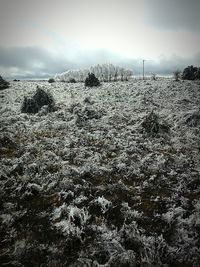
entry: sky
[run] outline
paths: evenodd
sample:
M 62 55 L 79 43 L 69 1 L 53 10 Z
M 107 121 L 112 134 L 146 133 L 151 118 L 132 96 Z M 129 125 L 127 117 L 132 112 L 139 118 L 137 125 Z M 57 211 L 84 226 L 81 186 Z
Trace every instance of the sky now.
M 200 66 L 200 0 L 0 0 L 0 74 L 11 78 L 48 78 L 69 69 L 85 68 L 98 63 L 112 63 L 132 69 L 136 73 L 142 73 L 142 60 L 145 59 L 145 68 L 147 73 L 171 73 L 177 69 L 181 70 L 188 65 Z

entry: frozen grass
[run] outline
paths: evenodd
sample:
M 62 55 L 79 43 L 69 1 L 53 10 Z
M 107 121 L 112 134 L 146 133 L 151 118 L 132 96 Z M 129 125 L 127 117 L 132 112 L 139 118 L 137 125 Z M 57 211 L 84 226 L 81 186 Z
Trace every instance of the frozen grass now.
M 6 266 L 112 266 L 187 266 L 198 267 L 200 260 L 200 198 L 200 162 L 199 111 L 200 97 L 199 82 L 182 81 L 176 82 L 171 79 L 160 79 L 156 80 L 104 83 L 98 88 L 84 88 L 83 83 L 67 84 L 69 83 L 25 82 L 11 83 L 9 90 L 0 91 L 0 158 L 1 162 L 0 181 L 0 262 Z M 26 114 L 19 112 L 25 95 L 32 98 L 36 90 L 36 85 L 43 86 L 50 91 L 55 101 L 55 112 L 48 113 L 41 109 L 37 114 Z

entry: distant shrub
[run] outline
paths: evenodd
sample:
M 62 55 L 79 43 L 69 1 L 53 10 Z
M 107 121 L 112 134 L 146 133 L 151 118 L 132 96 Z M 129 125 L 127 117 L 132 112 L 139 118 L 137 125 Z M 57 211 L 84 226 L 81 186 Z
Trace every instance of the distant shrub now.
M 149 115 L 147 115 L 141 125 L 143 125 L 142 126 L 146 132 L 147 133 L 152 136 L 156 136 L 160 134 L 169 133 L 170 129 L 168 125 L 161 123 L 158 115 L 152 111 Z
M 37 113 L 41 108 L 42 107 L 46 105 L 47 107 L 48 105 L 48 111 L 50 112 L 55 110 L 55 103 L 53 98 L 51 94 L 46 92 L 42 89 L 38 87 L 37 86 L 37 90 L 35 94 L 32 98 L 29 98 L 25 97 L 21 108 L 21 112 L 24 113 Z
M 96 76 L 92 73 L 88 73 L 88 76 L 85 80 L 85 86 L 91 87 L 95 86 L 99 86 L 100 84 L 99 79 L 98 81 L 98 77 L 97 79 Z
M 56 81 L 52 78 L 51 78 L 47 81 L 50 83 L 54 83 Z
M 181 77 L 181 71 L 179 70 L 175 70 L 173 73 L 173 74 L 175 81 L 179 81 L 179 80 Z
M 69 81 L 69 83 L 76 83 L 76 80 L 74 78 L 70 78 Z
M 5 81 L 2 77 L 1 75 L 0 77 L 0 90 L 2 90 L 8 88 L 9 88 L 10 84 L 9 82 Z
M 196 73 L 198 73 L 198 69 L 197 67 L 193 67 L 193 65 L 186 67 L 183 71 L 182 75 L 182 79 L 187 80 L 194 80 L 196 79 L 195 74 Z
M 156 74 L 154 73 L 152 73 L 152 77 L 151 75 L 152 80 L 156 80 Z

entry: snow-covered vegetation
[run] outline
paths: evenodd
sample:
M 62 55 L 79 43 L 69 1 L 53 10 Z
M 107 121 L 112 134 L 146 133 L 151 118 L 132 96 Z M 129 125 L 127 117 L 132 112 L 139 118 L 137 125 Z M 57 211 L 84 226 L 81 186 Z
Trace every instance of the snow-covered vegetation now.
M 117 81 L 119 80 L 124 81 L 128 81 L 132 75 L 133 74 L 131 70 L 126 69 L 122 67 L 116 66 L 112 64 L 98 64 L 94 66 L 93 66 L 88 69 L 81 70 L 69 70 L 60 74 L 55 75 L 55 79 L 56 81 L 60 81 L 71 82 L 69 81 L 74 80 L 80 82 L 81 82 L 85 81 L 86 77 L 87 77 L 88 73 L 92 73 L 101 81 L 107 82 L 108 81 Z
M 71 266 L 132 267 L 161 266 L 170 267 L 185 266 L 198 267 L 200 260 L 200 137 L 199 133 L 200 121 L 200 81 L 177 81 L 157 78 L 156 80 L 132 80 L 125 83 L 120 81 L 107 83 L 103 83 L 98 87 L 84 87 L 83 83 L 66 83 L 30 82 L 22 81 L 10 83 L 10 88 L 0 91 L 0 159 L 1 163 L 0 178 L 0 266 L 34 267 L 39 266 L 58 267 Z M 50 92 L 55 102 L 54 112 L 48 112 L 45 105 L 40 107 L 35 114 L 22 113 L 21 108 L 25 97 L 33 100 L 38 85 L 45 92 Z M 109 74 L 101 78 L 109 81 Z M 66 75 L 65 80 L 72 76 Z

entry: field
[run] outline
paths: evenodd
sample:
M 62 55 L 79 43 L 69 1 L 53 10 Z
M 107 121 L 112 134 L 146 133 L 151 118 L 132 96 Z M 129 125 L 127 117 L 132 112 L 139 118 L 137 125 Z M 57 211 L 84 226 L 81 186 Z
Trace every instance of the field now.
M 117 82 L 103 83 L 100 87 L 84 88 L 84 83 L 53 83 L 34 81 L 11 82 L 11 87 L 0 92 L 0 236 L 0 266 L 51 267 L 77 266 L 134 267 L 154 266 L 173 267 L 198 267 L 200 260 L 200 90 L 200 81 L 175 81 L 171 78 L 162 78 L 155 80 L 132 80 L 128 82 Z M 27 114 L 20 111 L 24 96 L 31 96 L 35 93 L 37 85 L 52 93 L 56 104 L 56 111 L 48 113 L 45 106 L 37 114 Z

